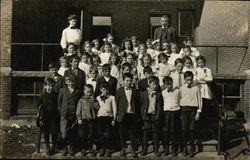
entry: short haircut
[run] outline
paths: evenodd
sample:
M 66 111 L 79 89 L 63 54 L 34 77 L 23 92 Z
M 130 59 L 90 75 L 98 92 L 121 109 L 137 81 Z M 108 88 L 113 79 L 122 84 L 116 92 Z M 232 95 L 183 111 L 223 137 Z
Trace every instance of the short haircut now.
M 59 69 L 57 68 L 59 68 L 57 63 L 50 63 L 48 67 L 49 70 L 53 68 Z
M 184 62 L 182 58 L 177 58 L 174 63 L 175 63 L 175 67 L 178 63 L 180 63 L 184 64 Z
M 169 18 L 167 15 L 164 15 L 160 18 L 166 19 L 170 19 Z
M 101 60 L 99 56 L 97 55 L 93 55 L 92 57 L 92 61 L 94 59 L 98 59 L 99 63 L 101 63 Z
M 139 52 L 141 48 L 144 47 L 146 51 L 146 47 L 147 48 L 145 44 L 139 44 L 138 49 Z
M 77 55 L 73 55 L 69 57 L 69 61 L 70 63 L 75 59 L 79 61 L 80 61 L 80 57 Z
M 198 60 L 203 60 L 205 64 L 206 62 L 206 61 L 205 57 L 200 55 L 200 57 L 199 55 L 196 59 L 196 62 L 198 62 Z
M 184 64 L 188 59 L 190 61 L 192 66 L 193 66 L 193 64 L 192 60 L 190 56 L 184 56 L 183 58 Z
M 106 38 L 113 37 L 114 39 L 114 35 L 112 33 L 108 33 L 106 36 Z
M 163 79 L 163 83 L 164 85 L 168 85 L 173 83 L 173 81 L 172 77 L 168 76 L 165 76 Z
M 102 70 L 104 70 L 102 71 L 109 70 L 110 72 L 111 68 L 109 64 L 105 64 L 102 66 Z
M 89 73 L 92 73 L 94 71 L 96 73 L 98 73 L 98 68 L 94 66 L 91 66 L 89 70 Z
M 71 19 L 76 19 L 77 21 L 77 16 L 74 14 L 72 14 L 68 16 L 68 21 L 73 20 Z
M 52 78 L 48 77 L 44 79 L 44 85 L 51 85 L 55 83 L 55 82 Z
M 161 61 L 159 60 L 163 57 L 167 59 L 168 61 L 168 56 L 164 53 L 160 53 L 158 56 L 159 62 Z
M 74 43 L 70 42 L 66 45 L 66 49 L 70 48 L 69 47 L 69 46 L 73 46 L 76 51 L 77 47 Z
M 189 41 L 193 42 L 193 38 L 191 37 L 187 37 L 185 40 L 185 42 Z
M 194 76 L 192 72 L 190 71 L 186 71 L 184 74 L 184 79 L 186 79 L 188 77 L 192 77 L 193 79 Z
M 111 43 L 107 42 L 104 42 L 103 46 L 105 47 L 107 45 L 110 47 L 112 47 Z
M 100 88 L 103 88 L 107 90 L 108 91 L 110 91 L 110 87 L 108 83 L 109 82 L 104 82 L 102 83 Z
M 65 61 L 68 62 L 68 60 L 67 56 L 62 56 L 59 58 L 59 62 Z
M 93 39 L 92 42 L 94 46 L 94 43 L 98 42 L 99 44 L 99 40 L 97 39 Z
M 149 83 L 150 83 L 154 82 L 155 84 L 159 84 L 159 78 L 155 76 L 151 76 L 150 78 L 149 76 Z
M 85 86 L 84 84 L 84 89 L 87 88 L 92 90 L 93 92 L 94 89 L 92 85 L 90 84 L 86 84 Z
M 69 74 L 65 76 L 65 81 L 69 80 L 74 81 L 75 81 L 76 77 L 74 74 Z
M 152 74 L 153 72 L 152 68 L 149 66 L 147 66 L 143 68 L 143 72 L 144 74 L 147 73 Z
M 84 56 L 88 57 L 86 58 L 91 58 L 91 55 L 89 53 L 85 52 L 83 52 L 81 56 L 81 58 Z
M 125 73 L 124 75 L 123 73 L 123 81 L 126 77 L 127 78 L 133 79 L 133 75 L 129 73 Z
M 131 71 L 132 69 L 132 68 L 131 64 L 130 64 L 126 62 L 127 63 L 122 64 L 122 70 L 124 70 L 127 66 Z

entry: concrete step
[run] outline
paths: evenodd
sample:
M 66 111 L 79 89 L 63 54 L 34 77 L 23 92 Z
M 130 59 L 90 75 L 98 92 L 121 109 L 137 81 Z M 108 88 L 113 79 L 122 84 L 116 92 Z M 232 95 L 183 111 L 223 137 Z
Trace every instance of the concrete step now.
M 216 152 L 200 152 L 195 154 L 193 158 L 185 157 L 180 153 L 176 156 L 178 157 L 174 157 L 170 155 L 166 156 L 156 157 L 155 156 L 153 152 L 149 152 L 146 156 L 140 156 L 139 152 L 137 152 L 138 158 L 130 158 L 130 154 L 127 150 L 126 154 L 127 158 L 125 159 L 150 160 L 225 160 L 224 156 L 216 154 L 218 153 Z M 47 156 L 45 152 L 45 150 L 41 150 L 41 152 L 39 153 L 33 153 L 31 158 L 38 158 L 43 159 L 41 158 L 48 159 L 46 158 L 53 159 L 82 159 L 80 151 L 73 156 L 66 155 L 68 156 L 62 156 L 62 154 L 63 153 L 59 152 L 52 156 Z M 95 157 L 89 155 L 88 154 L 86 158 L 84 156 L 84 159 L 96 159 L 97 158 L 103 160 L 105 159 L 116 160 L 122 159 L 119 152 L 116 152 L 111 155 L 113 156 L 109 158 L 105 157 L 99 157 L 98 153 Z

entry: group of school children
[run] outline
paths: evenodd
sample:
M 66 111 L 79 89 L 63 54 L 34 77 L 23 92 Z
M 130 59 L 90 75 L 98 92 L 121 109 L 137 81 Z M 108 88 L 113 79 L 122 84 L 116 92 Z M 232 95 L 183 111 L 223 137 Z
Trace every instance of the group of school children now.
M 83 157 L 88 155 L 97 156 L 95 155 L 110 157 L 115 150 L 119 148 L 121 157 L 126 157 L 127 140 L 130 140 L 130 157 L 137 157 L 137 153 L 139 145 L 143 146 L 140 156 L 145 156 L 148 152 L 148 143 L 151 139 L 152 134 L 153 146 L 153 151 L 157 157 L 171 154 L 176 157 L 180 150 L 183 155 L 192 157 L 195 151 L 194 138 L 195 124 L 202 116 L 203 109 L 210 106 L 205 105 L 211 98 L 211 93 L 208 84 L 213 80 L 211 70 L 205 66 L 206 61 L 196 48 L 192 47 L 192 40 L 187 39 L 184 46 L 179 53 L 177 44 L 173 43 L 147 40 L 146 44 L 140 44 L 135 36 L 125 39 L 120 47 L 113 43 L 115 37 L 109 33 L 104 40 L 103 46 L 99 47 L 99 40 L 94 40 L 85 42 L 81 50 L 78 43 L 64 42 L 69 29 L 74 30 L 71 26 L 77 19 L 73 16 L 69 17 L 70 27 L 65 29 L 63 33 L 61 42 L 64 54 L 60 59 L 60 68 L 53 64 L 49 65 L 50 74 L 44 80 L 44 90 L 39 99 L 38 105 L 44 107 L 43 122 L 43 130 L 47 153 L 50 155 L 55 154 L 59 136 L 63 155 L 74 155 L 79 148 Z M 81 39 L 77 34 L 78 30 L 73 34 L 77 40 Z M 50 133 L 52 136 L 52 147 L 49 143 Z M 159 151 L 161 141 L 163 145 L 163 152 Z

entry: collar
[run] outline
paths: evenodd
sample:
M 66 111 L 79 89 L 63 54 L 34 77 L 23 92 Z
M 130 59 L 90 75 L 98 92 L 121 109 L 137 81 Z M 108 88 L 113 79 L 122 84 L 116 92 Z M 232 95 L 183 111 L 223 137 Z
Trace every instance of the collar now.
M 125 90 L 129 91 L 132 90 L 132 87 L 125 87 L 124 85 L 124 90 L 127 91 Z
M 68 27 L 71 29 L 76 29 L 76 27 Z
M 188 84 L 185 84 L 187 88 L 191 88 L 195 85 L 191 84 L 191 86 L 188 86 Z

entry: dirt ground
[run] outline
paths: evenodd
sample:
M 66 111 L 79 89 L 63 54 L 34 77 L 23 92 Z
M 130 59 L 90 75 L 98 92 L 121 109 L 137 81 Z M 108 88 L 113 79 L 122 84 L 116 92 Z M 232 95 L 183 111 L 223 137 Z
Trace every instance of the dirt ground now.
M 35 150 L 37 140 L 38 130 L 36 127 L 32 126 L 22 126 L 19 128 L 6 126 L 2 126 L 0 134 L 2 142 L 1 154 L 1 158 L 21 158 L 25 159 L 30 158 L 33 153 L 35 153 L 36 149 Z M 230 146 L 228 147 L 227 152 L 227 159 L 243 160 L 247 160 L 250 159 L 250 156 L 246 155 L 245 155 L 241 152 L 246 149 L 247 149 L 247 146 L 246 141 L 243 140 L 235 144 L 230 148 Z

